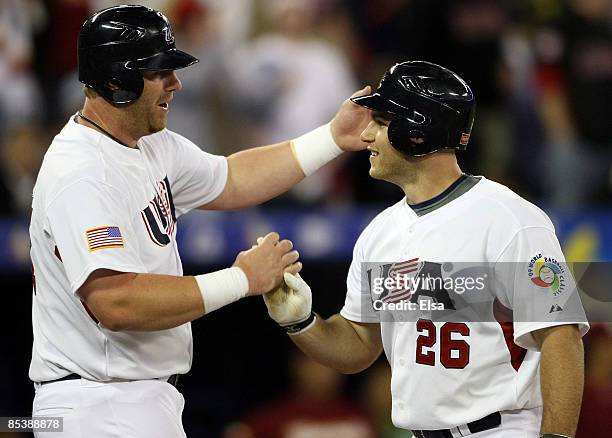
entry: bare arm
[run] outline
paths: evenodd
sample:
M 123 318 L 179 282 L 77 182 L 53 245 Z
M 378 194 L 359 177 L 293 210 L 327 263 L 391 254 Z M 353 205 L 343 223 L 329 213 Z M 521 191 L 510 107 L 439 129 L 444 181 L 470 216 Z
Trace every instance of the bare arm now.
M 132 330 L 143 331 L 152 331 L 173 328 L 203 316 L 205 312 L 203 299 L 194 277 L 183 277 L 153 274 L 122 273 L 106 270 L 98 270 L 93 273 L 79 290 L 80 297 L 98 320 L 107 328 L 114 331 Z
M 259 147 L 238 152 L 228 157 L 228 179 L 224 191 L 212 202 L 202 207 L 203 209 L 218 210 L 236 209 L 258 205 L 285 192 L 302 180 L 305 176 L 292 151 L 290 142 L 284 142 L 273 145 Z
M 293 342 L 306 354 L 317 362 L 346 374 L 357 373 L 369 367 L 378 357 L 382 350 L 382 344 L 379 324 L 367 324 L 350 321 L 337 314 L 326 320 L 318 317 L 315 325 L 304 332 L 290 337 Z
M 584 356 L 582 340 L 578 327 L 574 325 L 561 325 L 540 330 L 532 334 L 541 347 L 540 375 L 543 401 L 543 416 L 541 428 L 541 434 L 556 434 L 568 436 L 575 436 L 581 406 L 584 382 Z
M 269 233 L 260 244 L 250 250 L 239 253 L 233 265 L 245 280 L 243 292 L 233 293 L 241 288 L 224 276 L 223 272 L 197 277 L 188 277 L 143 273 L 123 273 L 110 270 L 100 269 L 93 272 L 79 290 L 79 295 L 87 307 L 106 328 L 115 331 L 153 331 L 173 328 L 198 318 L 213 310 L 247 295 L 260 295 L 279 285 L 285 272 L 297 273 L 301 268 L 296 251 L 292 251 L 293 244 L 287 240 L 279 241 L 278 233 Z M 210 280 L 214 275 L 222 275 L 222 282 Z M 225 290 L 229 290 L 229 297 L 225 294 Z M 201 281 L 208 277 L 208 281 Z

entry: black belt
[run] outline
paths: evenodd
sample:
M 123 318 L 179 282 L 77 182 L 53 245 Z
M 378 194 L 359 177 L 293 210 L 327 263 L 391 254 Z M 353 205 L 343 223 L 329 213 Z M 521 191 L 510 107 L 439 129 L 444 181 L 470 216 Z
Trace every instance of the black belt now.
M 44 384 L 52 383 L 69 380 L 76 380 L 81 379 L 81 376 L 75 373 L 71 373 L 66 376 L 54 380 L 48 381 L 40 382 L 41 385 L 46 385 Z M 167 380 L 167 383 L 171 384 L 172 386 L 177 387 L 178 382 L 180 374 L 173 374 L 175 375 L 171 375 Z
M 466 425 L 470 432 L 471 433 L 475 433 L 484 431 L 495 428 L 501 425 L 501 415 L 499 412 L 495 412 L 481 419 L 471 422 Z M 416 438 L 454 438 L 451 429 L 442 429 L 440 430 L 412 430 L 412 432 Z M 464 436 L 458 430 L 457 428 L 452 428 L 457 431 L 455 436 Z

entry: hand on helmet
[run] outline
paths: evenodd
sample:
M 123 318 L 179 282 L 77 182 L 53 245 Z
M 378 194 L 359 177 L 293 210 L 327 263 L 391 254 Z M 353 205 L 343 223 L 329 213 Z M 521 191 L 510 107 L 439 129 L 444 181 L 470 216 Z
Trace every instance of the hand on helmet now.
M 342 105 L 340 109 L 331 122 L 331 130 L 334 141 L 339 147 L 345 151 L 357 151 L 366 149 L 369 144 L 361 140 L 361 134 L 369 124 L 370 120 L 370 110 L 355 104 L 348 98 Z M 354 93 L 350 98 L 369 94 L 371 91 L 370 85 Z

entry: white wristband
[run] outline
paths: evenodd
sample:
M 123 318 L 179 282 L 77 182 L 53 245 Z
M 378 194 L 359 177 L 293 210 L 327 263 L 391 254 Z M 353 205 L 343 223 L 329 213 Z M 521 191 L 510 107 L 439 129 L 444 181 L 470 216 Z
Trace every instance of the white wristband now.
M 334 141 L 331 131 L 331 125 L 328 123 L 291 141 L 292 149 L 297 160 L 306 176 L 309 176 L 321 167 L 342 153 L 343 151 Z
M 224 306 L 245 297 L 248 292 L 249 288 L 248 278 L 242 269 L 238 267 L 233 267 L 206 274 L 195 276 L 197 282 L 201 292 L 205 307 L 205 315 Z

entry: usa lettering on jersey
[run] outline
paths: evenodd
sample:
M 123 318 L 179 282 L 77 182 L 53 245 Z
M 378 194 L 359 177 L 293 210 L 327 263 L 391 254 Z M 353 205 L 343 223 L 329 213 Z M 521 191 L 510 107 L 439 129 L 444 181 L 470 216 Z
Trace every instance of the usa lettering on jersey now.
M 174 203 L 169 181 L 166 175 L 163 180 L 158 182 L 157 193 L 145 209 L 141 211 L 141 216 L 151 240 L 157 245 L 162 247 L 169 244 L 172 236 L 176 229 L 176 215 Z

